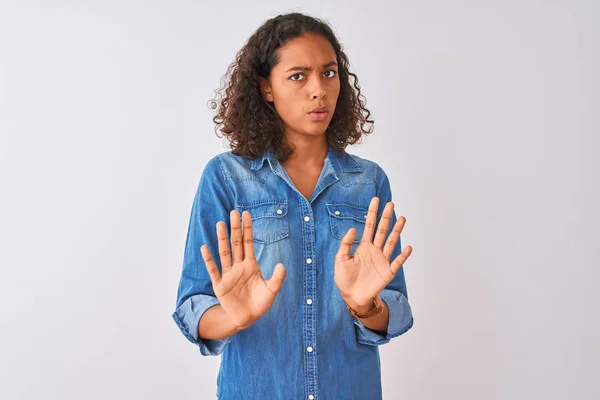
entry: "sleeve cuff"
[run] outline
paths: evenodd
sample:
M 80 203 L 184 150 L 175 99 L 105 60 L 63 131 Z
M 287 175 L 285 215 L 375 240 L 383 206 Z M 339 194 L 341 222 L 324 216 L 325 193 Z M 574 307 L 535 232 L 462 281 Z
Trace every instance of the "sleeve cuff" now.
M 398 291 L 389 289 L 384 289 L 379 295 L 381 300 L 385 302 L 388 308 L 389 318 L 387 333 L 385 336 L 368 328 L 359 320 L 354 317 L 354 323 L 356 326 L 357 339 L 358 343 L 368 345 L 381 345 L 387 343 L 393 338 L 401 335 L 412 328 L 414 321 L 411 308 L 406 297 Z
M 198 334 L 198 324 L 203 314 L 211 307 L 220 304 L 217 298 L 209 295 L 198 294 L 190 297 L 177 308 L 172 317 L 182 333 L 189 341 L 197 345 L 201 354 L 205 356 L 216 356 L 221 354 L 227 344 L 232 340 L 232 336 L 222 339 L 199 339 Z

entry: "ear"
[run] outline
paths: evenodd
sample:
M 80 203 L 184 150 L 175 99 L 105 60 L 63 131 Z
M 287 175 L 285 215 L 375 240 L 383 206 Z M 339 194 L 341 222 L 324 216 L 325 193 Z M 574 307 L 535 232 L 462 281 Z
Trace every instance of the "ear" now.
M 270 84 L 268 80 L 262 77 L 259 77 L 259 83 L 260 89 L 264 99 L 269 102 L 273 102 L 273 98 L 272 89 Z

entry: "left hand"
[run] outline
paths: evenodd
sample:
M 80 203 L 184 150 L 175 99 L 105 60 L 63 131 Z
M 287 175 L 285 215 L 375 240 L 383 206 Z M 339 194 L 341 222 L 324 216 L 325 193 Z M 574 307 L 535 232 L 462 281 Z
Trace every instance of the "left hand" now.
M 384 244 L 393 212 L 394 203 L 388 202 L 385 207 L 374 240 L 373 240 L 379 203 L 379 197 L 373 197 L 370 203 L 362 238 L 352 256 L 350 252 L 356 233 L 356 228 L 351 228 L 342 239 L 339 249 L 335 257 L 334 280 L 343 298 L 349 306 L 355 310 L 363 310 L 367 311 L 373 300 L 392 280 L 397 272 L 401 268 L 412 252 L 412 246 L 407 246 L 390 264 L 390 257 L 398 241 L 406 221 L 404 216 L 399 217 L 388 239 Z

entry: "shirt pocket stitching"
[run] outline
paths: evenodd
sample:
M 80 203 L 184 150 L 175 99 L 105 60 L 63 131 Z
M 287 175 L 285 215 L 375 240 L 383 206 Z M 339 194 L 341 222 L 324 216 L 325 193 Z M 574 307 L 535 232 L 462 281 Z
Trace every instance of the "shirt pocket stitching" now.
M 255 243 L 268 244 L 287 238 L 289 235 L 288 204 L 287 200 L 254 200 L 256 201 L 236 202 L 235 207 L 241 215 L 243 211 L 250 211 L 253 228 L 253 239 Z
M 368 212 L 368 206 L 359 205 L 347 202 L 327 202 L 326 205 L 329 218 L 330 227 L 332 236 L 340 241 L 350 228 L 354 227 L 356 230 L 356 234 L 353 243 L 360 243 L 366 222 L 366 216 Z

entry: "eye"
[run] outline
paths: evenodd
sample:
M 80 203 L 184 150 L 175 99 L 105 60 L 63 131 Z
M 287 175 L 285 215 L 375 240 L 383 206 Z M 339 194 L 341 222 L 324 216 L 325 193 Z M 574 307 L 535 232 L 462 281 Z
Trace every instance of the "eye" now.
M 329 72 L 332 73 L 330 76 L 327 77 L 332 78 L 337 74 L 337 71 L 333 70 L 328 70 L 330 71 L 325 71 L 325 74 Z
M 300 73 L 298 73 L 293 75 L 289 78 L 293 81 L 297 81 L 300 79 L 292 79 L 295 77 L 302 76 L 302 74 Z

